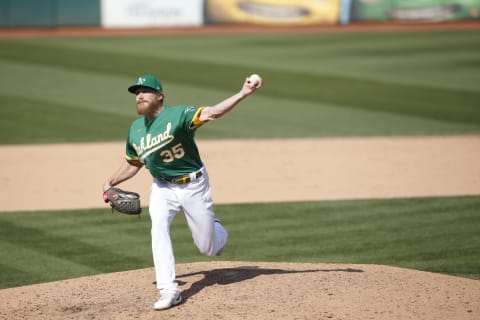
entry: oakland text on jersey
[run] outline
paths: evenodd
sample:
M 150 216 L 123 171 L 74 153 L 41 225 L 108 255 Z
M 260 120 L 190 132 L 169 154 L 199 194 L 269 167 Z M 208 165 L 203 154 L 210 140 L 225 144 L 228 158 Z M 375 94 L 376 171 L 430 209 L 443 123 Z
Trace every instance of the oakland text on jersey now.
M 140 139 L 140 145 L 138 146 L 133 143 L 132 145 L 140 159 L 141 162 L 152 153 L 158 150 L 169 143 L 174 140 L 174 136 L 170 134 L 171 129 L 172 125 L 170 121 L 166 126 L 166 130 L 164 132 L 152 137 L 150 133 Z

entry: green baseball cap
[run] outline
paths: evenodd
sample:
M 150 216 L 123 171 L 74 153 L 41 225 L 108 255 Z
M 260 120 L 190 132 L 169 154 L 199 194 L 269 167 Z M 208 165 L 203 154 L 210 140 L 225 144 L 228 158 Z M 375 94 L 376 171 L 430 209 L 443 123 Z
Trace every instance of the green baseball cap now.
M 155 76 L 149 75 L 144 75 L 139 77 L 136 81 L 134 85 L 133 85 L 128 88 L 128 92 L 135 93 L 138 88 L 149 88 L 157 92 L 162 92 L 163 90 L 162 86 L 160 82 Z

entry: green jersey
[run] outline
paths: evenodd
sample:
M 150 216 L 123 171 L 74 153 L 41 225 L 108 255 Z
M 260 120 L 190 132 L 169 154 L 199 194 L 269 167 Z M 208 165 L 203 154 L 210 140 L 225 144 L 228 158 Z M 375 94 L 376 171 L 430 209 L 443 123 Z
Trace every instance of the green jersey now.
M 142 162 L 150 172 L 153 177 L 158 178 L 170 178 L 188 174 L 199 169 L 203 166 L 197 146 L 194 139 L 196 129 L 203 124 L 198 118 L 202 108 L 187 106 L 164 106 L 162 110 L 152 121 L 148 122 L 146 116 L 142 116 L 136 119 L 131 125 L 128 136 L 126 146 L 126 159 L 130 162 Z

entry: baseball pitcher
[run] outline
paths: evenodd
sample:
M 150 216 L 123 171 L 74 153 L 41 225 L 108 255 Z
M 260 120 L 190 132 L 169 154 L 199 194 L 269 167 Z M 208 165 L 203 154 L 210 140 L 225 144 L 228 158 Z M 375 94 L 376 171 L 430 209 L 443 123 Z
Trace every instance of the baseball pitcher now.
M 145 75 L 138 78 L 134 84 L 128 88 L 129 92 L 135 95 L 137 113 L 141 116 L 131 123 L 126 144 L 126 160 L 111 177 L 106 180 L 103 186 L 104 193 L 122 182 L 135 176 L 141 168 L 146 167 L 154 179 L 151 188 L 149 210 L 151 221 L 151 240 L 157 287 L 160 292 L 160 298 L 154 305 L 155 310 L 167 309 L 182 302 L 181 292 L 175 280 L 175 260 L 169 230 L 174 217 L 181 210 L 184 214 L 195 244 L 201 253 L 208 256 L 220 255 L 227 241 L 228 233 L 215 216 L 211 197 L 208 173 L 202 161 L 194 139 L 196 130 L 207 122 L 217 119 L 233 109 L 241 101 L 262 86 L 262 80 L 257 74 L 246 78 L 240 91 L 215 105 L 202 107 L 190 106 L 164 106 L 164 93 L 160 81 L 152 75 Z M 108 202 L 108 196 L 104 199 Z

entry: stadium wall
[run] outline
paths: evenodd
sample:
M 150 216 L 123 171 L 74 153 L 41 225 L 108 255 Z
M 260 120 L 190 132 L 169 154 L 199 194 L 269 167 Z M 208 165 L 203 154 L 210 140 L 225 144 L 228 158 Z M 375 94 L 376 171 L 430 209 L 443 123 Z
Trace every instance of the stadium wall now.
M 393 22 L 397 21 L 402 22 L 436 22 L 477 19 L 479 18 L 480 6 L 480 0 L 417 0 L 413 1 L 409 0 L 353 0 L 351 10 L 351 17 L 353 21 L 372 21 Z
M 47 27 L 70 26 L 100 26 L 100 17 L 99 4 L 101 0 L 84 0 L 80 1 L 76 0 L 0 0 L 0 27 Z

